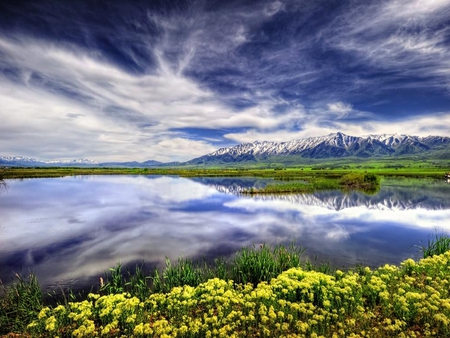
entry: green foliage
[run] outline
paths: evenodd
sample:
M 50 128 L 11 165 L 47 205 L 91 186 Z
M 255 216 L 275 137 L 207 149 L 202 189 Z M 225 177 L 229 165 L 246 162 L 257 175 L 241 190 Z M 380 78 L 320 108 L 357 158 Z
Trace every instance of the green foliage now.
M 3 294 L 0 300 L 0 334 L 5 334 L 9 332 L 23 332 L 25 329 L 27 324 L 37 316 L 43 305 L 43 297 L 41 289 L 35 274 L 31 273 L 25 278 L 16 272 L 16 281 L 11 285 L 6 288 L 0 279 L 0 294 Z
M 346 190 L 358 190 L 370 192 L 375 192 L 379 189 L 380 185 L 380 180 L 378 176 L 373 173 L 352 172 L 342 176 L 339 182 L 341 186 Z
M 264 328 L 276 335 L 281 335 L 280 326 L 275 325 L 277 317 L 286 333 L 299 334 L 296 322 L 309 323 L 306 331 L 300 331 L 308 337 L 314 333 L 327 336 L 339 328 L 347 330 L 348 334 L 365 330 L 378 337 L 391 337 L 407 329 L 418 330 L 421 337 L 429 334 L 449 334 L 450 310 L 448 282 L 450 278 L 450 237 L 436 234 L 435 238 L 428 241 L 428 247 L 422 247 L 425 259 L 417 264 L 410 258 L 398 267 L 386 265 L 375 271 L 361 266 L 347 272 L 333 271 L 328 263 L 317 263 L 317 258 L 312 262 L 300 259 L 305 249 L 292 244 L 287 247 L 281 245 L 273 247 L 264 244 L 241 249 L 230 259 L 219 258 L 210 263 L 206 261 L 194 262 L 185 258 L 178 259 L 177 264 L 172 264 L 168 258 L 162 271 L 154 270 L 151 276 L 146 276 L 142 265 L 137 265 L 134 272 L 123 273 L 121 263 L 108 270 L 99 295 L 91 295 L 89 300 L 75 302 L 75 297 L 56 308 L 44 307 L 41 290 L 35 274 L 30 274 L 26 280 L 17 274 L 17 282 L 7 287 L 1 285 L 2 296 L 0 300 L 0 335 L 12 332 L 27 332 L 26 326 L 33 336 L 52 337 L 56 335 L 86 337 L 91 336 L 95 333 L 116 337 L 134 332 L 140 338 L 141 325 L 157 320 L 168 320 L 181 337 L 186 336 L 181 329 L 176 325 L 197 323 L 197 315 L 218 316 L 222 310 L 226 319 L 234 311 L 256 311 L 243 314 L 244 328 L 237 328 L 240 336 L 260 336 Z M 256 315 L 260 326 L 246 321 Z M 424 323 L 433 324 L 436 329 L 432 332 Z M 214 318 L 202 324 L 204 328 L 214 322 Z M 202 332 L 188 336 L 202 337 L 207 333 Z M 272 305 L 277 316 L 270 311 L 265 314 Z M 299 307 L 305 306 L 305 312 L 298 312 Z M 222 285 L 216 290 L 213 284 Z M 224 295 L 233 296 L 228 301 Z M 321 326 L 319 318 L 325 320 Z M 375 327 L 382 331 L 371 331 Z M 249 305 L 240 304 L 245 300 Z M 376 323 L 370 318 L 377 318 Z
M 210 265 L 205 261 L 199 263 L 195 263 L 188 259 L 184 258 L 179 258 L 177 264 L 173 265 L 168 258 L 166 261 L 166 265 L 162 272 L 155 270 L 152 277 L 152 292 L 169 292 L 172 288 L 185 285 L 196 286 L 206 281 L 211 278 L 220 278 L 226 280 L 231 280 L 241 283 L 251 283 L 254 285 L 262 281 L 269 281 L 283 271 L 292 267 L 297 267 L 301 265 L 301 256 L 305 249 L 292 244 L 287 247 L 279 245 L 273 248 L 262 243 L 259 247 L 243 248 L 237 252 L 233 258 L 228 262 L 223 258 L 217 258 Z
M 331 190 L 335 189 L 354 190 L 359 190 L 368 193 L 376 193 L 380 188 L 380 178 L 373 173 L 352 172 L 342 175 L 338 173 L 331 173 L 327 175 L 323 175 L 318 177 L 314 176 L 305 177 L 303 181 L 297 181 L 286 183 L 281 183 L 271 184 L 259 189 L 255 189 L 253 188 L 243 191 L 244 194 L 268 194 L 291 193 L 309 193 L 320 190 Z
M 306 271 L 299 267 L 286 270 L 268 282 L 262 282 L 257 285 L 237 283 L 214 278 L 195 287 L 187 286 L 176 287 L 166 294 L 154 293 L 142 301 L 128 294 L 102 295 L 90 294 L 84 302 L 70 303 L 65 307 L 43 308 L 26 330 L 26 334 L 43 338 L 59 336 L 68 337 L 190 337 L 348 337 L 358 338 L 369 337 L 385 338 L 396 337 L 450 337 L 450 252 L 417 261 L 407 259 L 398 266 L 386 265 L 374 270 L 367 267 L 345 272 L 338 270 L 331 275 L 315 271 Z
M 7 169 L 3 167 L 0 167 L 0 192 L 1 192 L 7 189 L 7 186 L 5 181 L 4 180 L 6 175 Z
M 236 164 L 235 167 L 221 168 L 210 167 L 206 168 L 181 166 L 169 168 L 94 168 L 10 168 L 3 173 L 4 179 L 13 178 L 60 177 L 75 175 L 174 175 L 184 177 L 254 177 L 273 178 L 279 180 L 301 180 L 315 178 L 323 178 L 338 177 L 353 172 L 366 172 L 384 176 L 425 177 L 442 178 L 450 165 L 449 161 L 436 160 L 428 163 L 420 163 L 415 158 L 401 160 L 401 166 L 398 159 L 373 159 L 363 162 L 359 159 L 337 159 L 317 162 L 312 161 L 291 163 L 292 167 L 285 170 L 276 170 L 268 168 L 269 162 L 261 166 L 246 167 L 241 164 Z
M 262 281 L 269 281 L 276 276 L 287 269 L 300 266 L 300 258 L 305 249 L 292 245 L 287 248 L 283 246 L 277 246 L 273 248 L 262 243 L 259 248 L 254 246 L 251 248 L 244 248 L 239 251 L 231 262 L 231 274 L 228 279 L 234 280 L 235 282 L 245 284 L 250 283 L 255 286 Z
M 105 292 L 108 294 L 115 294 L 124 292 L 124 288 L 125 284 L 124 277 L 122 273 L 122 266 L 119 261 L 114 268 L 109 268 L 109 274 L 105 274 L 105 282 L 103 285 L 103 279 L 100 286 L 100 291 Z
M 423 256 L 423 258 L 431 257 L 435 255 L 439 255 L 444 253 L 450 250 L 450 238 L 448 235 L 444 234 L 439 234 L 435 233 L 434 237 L 429 238 L 426 246 L 422 245 L 419 248 L 419 249 Z
M 136 266 L 133 274 L 129 269 L 127 273 L 128 275 L 128 280 L 124 284 L 124 288 L 128 290 L 132 294 L 140 299 L 144 299 L 148 297 L 151 293 L 151 291 L 148 286 L 147 280 L 151 278 L 150 276 L 145 276 L 143 269 L 143 265 L 139 266 Z
M 191 260 L 183 258 L 178 258 L 178 264 L 172 265 L 171 261 L 166 257 L 166 265 L 161 274 L 156 270 L 152 278 L 153 282 L 153 292 L 169 292 L 173 287 L 185 285 L 194 286 L 198 285 L 205 280 L 205 275 L 206 271 L 199 266 L 195 265 Z

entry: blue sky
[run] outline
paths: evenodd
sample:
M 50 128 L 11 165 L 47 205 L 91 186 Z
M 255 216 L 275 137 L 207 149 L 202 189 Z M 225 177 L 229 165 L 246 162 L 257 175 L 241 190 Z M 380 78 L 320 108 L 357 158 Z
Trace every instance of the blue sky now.
M 339 131 L 355 136 L 383 133 L 404 133 L 423 136 L 432 135 L 450 136 L 450 0 L 392 0 L 358 1 L 354 0 L 204 1 L 11 1 L 0 2 L 0 155 L 19 155 L 47 159 L 87 158 L 100 161 L 154 160 L 165 161 L 189 160 L 223 147 L 256 140 L 285 141 L 312 136 L 320 136 Z

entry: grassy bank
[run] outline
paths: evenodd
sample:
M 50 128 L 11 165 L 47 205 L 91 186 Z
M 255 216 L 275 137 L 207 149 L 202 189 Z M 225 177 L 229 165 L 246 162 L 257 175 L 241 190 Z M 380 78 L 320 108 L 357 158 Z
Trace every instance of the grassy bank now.
M 166 289 L 150 289 L 149 294 L 135 293 L 142 288 L 137 281 L 145 281 L 145 276 L 137 277 L 134 282 L 116 268 L 111 270 L 109 276 L 99 293 L 90 294 L 86 300 L 75 302 L 67 301 L 58 306 L 36 306 L 21 304 L 22 312 L 16 312 L 16 316 L 22 316 L 20 336 L 37 337 L 123 337 L 368 337 L 450 337 L 450 251 L 437 255 L 440 250 L 449 249 L 448 236 L 438 236 L 429 242 L 430 250 L 423 256 L 429 256 L 417 262 L 409 259 L 396 266 L 386 265 L 375 270 L 359 267 L 346 272 L 325 270 L 317 271 L 300 260 L 303 249 L 278 247 L 273 249 L 264 246 L 242 250 L 228 266 L 215 263 L 219 269 L 215 272 L 226 271 L 221 278 L 195 279 L 190 282 L 182 279 L 192 274 L 197 266 L 181 261 L 178 269 L 170 264 L 162 273 L 161 282 L 168 283 Z M 37 296 L 33 292 L 27 293 L 15 285 L 8 294 L 19 306 L 23 300 L 14 298 L 13 294 L 22 295 L 28 302 Z M 37 280 L 29 280 L 31 290 L 36 290 Z M 254 276 L 254 280 L 247 280 L 242 276 Z M 2 319 L 6 308 L 2 302 Z M 20 288 L 27 285 L 24 280 Z
M 306 166 L 287 168 L 266 168 L 262 169 L 241 167 L 225 169 L 223 168 L 181 168 L 9 168 L 3 172 L 4 179 L 30 178 L 57 177 L 84 175 L 173 175 L 183 177 L 251 177 L 272 178 L 283 181 L 291 181 L 315 178 L 338 178 L 350 173 L 370 173 L 381 176 L 419 177 L 444 178 L 445 173 L 449 169 L 434 167 L 411 166 L 398 168 L 379 166 L 371 166 L 367 167 L 355 166 L 332 167 L 332 166 Z

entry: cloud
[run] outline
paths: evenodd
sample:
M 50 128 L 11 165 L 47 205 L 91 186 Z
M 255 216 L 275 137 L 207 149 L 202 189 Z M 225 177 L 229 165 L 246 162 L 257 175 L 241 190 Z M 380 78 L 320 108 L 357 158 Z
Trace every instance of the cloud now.
M 348 104 L 341 102 L 336 102 L 332 103 L 329 103 L 327 106 L 329 111 L 333 113 L 336 113 L 340 114 L 341 117 L 343 117 L 347 116 L 348 113 L 352 111 L 352 106 L 349 104 Z
M 314 115 L 305 115 L 310 117 L 302 123 L 302 130 L 283 129 L 282 128 L 272 132 L 266 132 L 253 129 L 240 133 L 232 133 L 226 134 L 223 136 L 239 143 L 245 143 L 264 140 L 269 141 L 280 142 L 287 141 L 309 137 L 322 136 L 337 132 L 342 132 L 348 135 L 357 136 L 366 136 L 370 134 L 389 134 L 400 133 L 418 136 L 441 135 L 450 135 L 450 112 L 445 113 L 431 114 L 427 116 L 421 116 L 403 119 L 394 122 L 373 119 L 365 121 L 336 120 L 323 123 L 324 120 L 316 118 L 310 118 Z
M 154 147 L 153 151 L 157 156 L 159 158 L 164 158 L 168 161 L 170 159 L 174 161 L 182 161 L 188 158 L 190 159 L 204 155 L 206 153 L 213 152 L 216 148 L 208 143 L 201 141 L 195 141 L 181 138 L 177 137 L 178 138 L 173 138 L 164 140 L 160 142 Z M 173 155 L 174 154 L 179 154 L 178 157 Z
M 294 240 L 300 245 L 308 245 L 307 253 L 314 257 L 315 249 L 321 259 L 328 259 L 354 251 L 357 256 L 346 263 L 353 267 L 356 261 L 366 259 L 371 265 L 385 263 L 387 258 L 397 261 L 414 239 L 436 228 L 449 229 L 445 222 L 449 217 L 449 210 L 427 210 L 420 208 L 399 210 L 394 207 L 381 213 L 375 208 L 360 206 L 337 210 L 326 205 L 318 205 L 276 200 L 267 200 L 220 194 L 213 188 L 187 179 L 170 177 L 121 176 L 96 176 L 88 178 L 71 177 L 43 180 L 13 181 L 7 196 L 0 196 L 0 209 L 2 216 L 2 244 L 0 248 L 0 275 L 7 276 L 19 267 L 37 272 L 43 284 L 70 282 L 77 278 L 92 276 L 96 278 L 119 260 L 124 264 L 139 262 L 143 259 L 153 268 L 153 264 L 164 264 L 164 257 L 216 258 L 203 254 L 221 245 L 229 245 L 231 254 L 242 247 L 248 247 L 255 243 L 287 244 Z M 394 246 L 388 251 L 379 243 L 391 239 L 393 230 L 403 234 L 405 247 Z M 379 241 L 368 246 L 365 237 Z M 375 252 L 366 252 L 369 246 Z M 344 263 L 340 256 L 339 267 Z
M 5 155 L 21 155 L 46 159 L 82 157 L 101 161 L 132 160 L 187 160 L 220 147 L 254 139 L 284 141 L 294 138 L 322 135 L 338 131 L 356 135 L 378 132 L 411 130 L 420 134 L 427 132 L 448 135 L 450 130 L 437 119 L 447 119 L 448 113 L 443 107 L 448 100 L 449 52 L 447 47 L 450 30 L 445 23 L 450 9 L 447 1 L 378 1 L 367 4 L 345 1 L 334 7 L 323 6 L 323 1 L 300 3 L 287 1 L 259 1 L 251 3 L 225 2 L 213 6 L 207 2 L 190 1 L 182 4 L 157 7 L 132 7 L 117 3 L 109 8 L 102 19 L 94 23 L 78 11 L 66 21 L 62 20 L 69 7 L 63 5 L 55 15 L 49 16 L 47 7 L 36 5 L 35 17 L 43 26 L 16 25 L 17 29 L 0 26 L 0 80 L 0 99 L 2 103 L 0 134 Z M 418 102 L 426 107 L 409 112 L 418 91 L 433 94 L 440 106 L 428 107 L 424 97 Z M 211 138 L 200 130 L 221 130 Z M 402 117 L 396 117 L 391 108 L 402 111 Z M 11 21 L 23 14 L 17 9 Z M 44 26 L 52 27 L 53 31 L 42 30 Z
M 417 86 L 425 88 L 430 85 L 445 88 L 449 85 L 447 77 L 450 73 L 447 61 L 450 56 L 449 50 L 446 46 L 450 32 L 446 24 L 450 9 L 450 5 L 447 0 L 416 1 L 406 1 L 390 0 L 392 1 L 375 2 L 369 5 L 357 5 L 346 7 L 346 11 L 337 16 L 330 26 L 326 28 L 326 39 L 324 43 L 332 47 L 348 53 L 351 57 L 349 61 L 353 64 L 364 64 L 373 68 L 391 72 L 384 80 L 388 83 L 400 76 L 408 76 L 409 80 L 406 85 L 410 87 L 413 82 Z M 374 89 L 380 90 L 393 88 L 389 87 Z M 397 88 L 403 84 L 395 83 Z
M 0 39 L 0 50 L 6 55 L 2 59 L 3 67 L 14 67 L 18 70 L 14 82 L 0 77 L 1 85 L 0 93 L 5 111 L 17 112 L 6 116 L 1 128 L 4 136 L 16 136 L 7 147 L 18 154 L 45 153 L 47 157 L 93 156 L 108 160 L 115 158 L 144 160 L 150 158 L 160 160 L 186 160 L 213 150 L 213 145 L 201 140 L 190 140 L 188 135 L 183 135 L 171 129 L 192 127 L 217 128 L 250 127 L 261 129 L 275 128 L 296 118 L 295 113 L 279 117 L 272 114 L 270 104 L 265 104 L 235 112 L 214 98 L 212 92 L 201 88 L 188 78 L 172 73 L 170 69 L 164 67 L 155 75 L 133 75 L 103 61 L 92 57 L 84 50 L 77 48 L 64 49 L 49 42 L 32 40 L 23 37 L 17 41 Z M 25 55 L 36 55 L 31 59 Z M 50 152 L 52 146 L 59 145 Z M 73 146 L 73 152 L 68 153 Z

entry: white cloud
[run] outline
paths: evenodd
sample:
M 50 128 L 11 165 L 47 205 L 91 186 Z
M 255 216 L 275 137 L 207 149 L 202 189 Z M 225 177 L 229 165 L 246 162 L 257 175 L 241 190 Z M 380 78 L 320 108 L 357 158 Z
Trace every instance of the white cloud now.
M 380 134 L 387 133 L 389 134 L 400 133 L 418 136 L 439 135 L 443 136 L 450 135 L 450 112 L 423 116 L 407 118 L 403 120 L 393 122 L 389 121 L 370 120 L 366 122 L 345 120 L 323 123 L 324 120 L 312 118 L 313 114 L 302 123 L 302 130 L 282 129 L 267 132 L 255 130 L 248 130 L 242 133 L 229 133 L 224 136 L 238 143 L 244 143 L 264 140 L 269 141 L 280 142 L 309 137 L 322 136 L 337 132 L 342 132 L 349 135 L 356 136 L 365 136 L 369 134 Z
M 341 50 L 356 54 L 354 62 L 363 62 L 377 68 L 386 69 L 405 76 L 414 76 L 418 78 L 434 76 L 431 85 L 443 87 L 448 86 L 448 78 L 441 75 L 449 76 L 450 72 L 447 61 L 450 57 L 449 49 L 445 47 L 449 32 L 447 21 L 450 14 L 450 3 L 446 0 L 432 0 L 428 1 L 416 0 L 412 1 L 404 0 L 391 0 L 380 3 L 376 3 L 352 6 L 347 11 L 336 17 L 335 21 L 327 28 L 325 43 Z
M 251 127 L 259 129 L 272 129 L 290 123 L 298 117 L 295 112 L 278 118 L 272 113 L 270 103 L 236 112 L 218 102 L 210 91 L 200 88 L 197 84 L 181 75 L 173 73 L 161 57 L 159 73 L 149 75 L 132 75 L 103 60 L 94 58 L 84 51 L 73 47 L 69 49 L 46 42 L 22 38 L 15 41 L 0 38 L 0 49 L 5 55 L 1 63 L 20 69 L 15 83 L 0 77 L 0 95 L 3 106 L 2 115 L 3 122 L 0 127 L 3 137 L 10 141 L 4 147 L 10 151 L 4 155 L 23 155 L 49 158 L 92 157 L 99 160 L 187 160 L 214 150 L 206 141 L 183 138 L 182 133 L 170 131 L 175 128 L 218 128 Z M 62 87 L 76 94 L 67 96 L 60 92 Z
M 201 156 L 207 153 L 213 152 L 217 148 L 203 141 L 197 141 L 186 139 L 176 137 L 176 138 L 167 139 L 160 142 L 153 147 L 152 151 L 160 158 L 164 158 L 168 161 L 171 160 L 175 161 L 179 160 L 181 161 L 186 159 L 186 158 L 190 159 Z M 174 154 L 180 154 L 175 156 Z
M 348 113 L 352 111 L 352 106 L 349 104 L 348 104 L 341 102 L 335 102 L 327 105 L 328 108 L 330 112 L 337 113 L 341 114 L 342 117 L 346 116 Z
M 264 11 L 266 15 L 271 16 L 275 14 L 279 11 L 282 10 L 284 6 L 282 2 L 280 1 L 275 1 L 270 3 L 265 6 Z
M 187 160 L 215 150 L 210 138 L 192 137 L 183 128 L 226 129 L 246 128 L 246 132 L 232 131 L 224 136 L 232 142 L 247 142 L 257 140 L 285 141 L 303 137 L 323 135 L 338 131 L 354 135 L 383 132 L 401 132 L 450 135 L 447 112 L 391 123 L 380 121 L 373 114 L 355 109 L 346 95 L 331 91 L 327 100 L 319 95 L 313 108 L 304 108 L 298 97 L 305 97 L 304 87 L 315 83 L 329 71 L 328 64 L 317 66 L 307 51 L 313 44 L 322 43 L 324 48 L 333 48 L 356 55 L 358 62 L 405 76 L 432 77 L 426 85 L 449 88 L 450 53 L 446 45 L 449 29 L 444 23 L 450 8 L 446 0 L 414 1 L 391 0 L 350 7 L 317 34 L 305 35 L 300 40 L 292 37 L 294 27 L 286 27 L 287 33 L 281 42 L 259 50 L 260 60 L 241 52 L 239 48 L 245 44 L 267 42 L 268 36 L 261 27 L 277 13 L 292 9 L 280 1 L 253 4 L 250 11 L 243 11 L 243 7 L 231 4 L 205 14 L 205 8 L 194 3 L 186 12 L 149 13 L 148 17 L 160 33 L 148 43 L 145 35 L 136 37 L 156 63 L 155 69 L 145 68 L 141 74 L 129 72 L 110 62 L 97 49 L 85 50 L 76 45 L 41 40 L 18 34 L 0 37 L 0 69 L 11 71 L 0 74 L 0 99 L 2 103 L 0 133 L 4 155 L 22 155 L 47 159 L 85 157 L 101 161 L 126 160 Z M 237 88 L 229 93 L 217 93 L 186 75 L 191 71 L 221 70 L 225 69 L 222 79 L 225 84 Z M 355 76 L 350 91 L 359 87 L 367 88 L 377 82 Z M 232 99 L 248 100 L 250 108 L 230 108 Z M 279 96 L 279 89 L 288 90 L 293 99 L 287 100 Z M 127 45 L 116 47 L 135 60 Z M 421 87 L 423 83 L 409 83 L 398 86 Z M 312 4 L 305 13 L 298 9 L 301 16 L 316 6 Z M 289 108 L 277 113 L 279 105 Z M 230 68 L 238 75 L 228 74 Z

